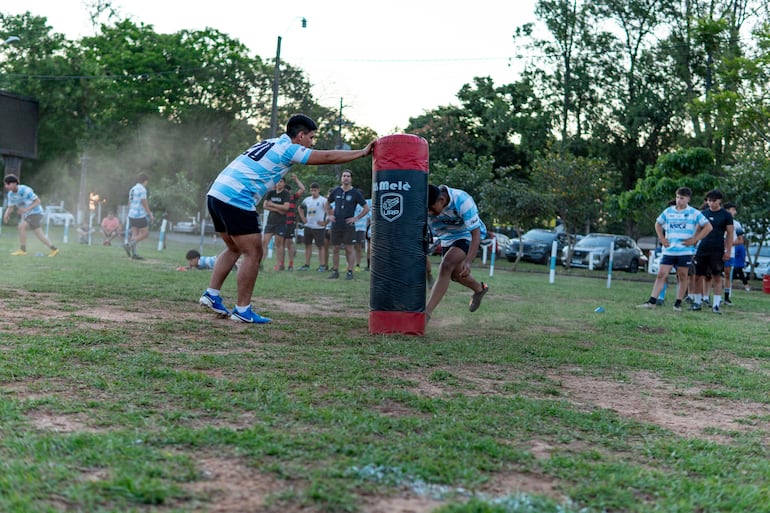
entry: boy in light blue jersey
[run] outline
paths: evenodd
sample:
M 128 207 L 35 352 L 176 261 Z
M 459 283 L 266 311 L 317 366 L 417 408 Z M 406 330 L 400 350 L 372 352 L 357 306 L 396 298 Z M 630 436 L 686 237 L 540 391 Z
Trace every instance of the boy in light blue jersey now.
M 486 237 L 486 227 L 480 218 L 476 203 L 468 193 L 459 189 L 454 189 L 444 186 L 428 185 L 428 224 L 432 233 L 442 244 L 442 259 L 439 270 L 438 276 L 433 285 L 425 311 L 428 320 L 448 289 L 450 281 L 456 281 L 474 292 L 469 304 L 469 309 L 472 313 L 477 310 L 483 297 L 488 291 L 487 285 L 474 279 L 471 274 L 471 264 L 477 253 L 481 240 Z
M 216 260 L 209 286 L 199 300 L 200 304 L 209 308 L 220 316 L 229 316 L 231 320 L 249 323 L 269 323 L 270 319 L 254 313 L 251 308 L 251 300 L 263 252 L 261 241 L 261 232 L 256 207 L 268 190 L 272 189 L 294 164 L 321 165 L 346 163 L 368 155 L 373 151 L 374 142 L 359 150 L 311 150 L 316 138 L 317 124 L 305 114 L 295 114 L 289 119 L 285 133 L 279 137 L 262 141 L 252 146 L 230 163 L 216 178 L 207 195 L 208 207 L 215 230 L 227 246 Z M 232 312 L 225 307 L 220 294 L 220 289 L 236 262 L 242 255 L 243 259 L 237 274 L 237 294 L 236 305 Z
M 660 293 L 673 266 L 675 266 L 678 280 L 677 297 L 673 309 L 681 312 L 681 305 L 688 281 L 688 271 L 692 263 L 696 250 L 696 244 L 712 230 L 712 226 L 708 220 L 701 211 L 688 205 L 692 194 L 691 190 L 686 187 L 681 187 L 676 192 L 676 201 L 675 205 L 667 207 L 656 219 L 655 229 L 662 246 L 662 255 L 657 275 L 649 301 L 638 306 L 642 308 L 654 308 Z
M 18 231 L 20 242 L 20 249 L 10 253 L 15 256 L 26 256 L 27 229 L 31 229 L 37 238 L 50 249 L 49 257 L 54 257 L 59 253 L 59 249 L 46 238 L 41 229 L 41 223 L 43 212 L 40 199 L 30 187 L 19 183 L 18 179 L 13 173 L 4 177 L 4 187 L 7 194 L 7 207 L 3 216 L 3 222 L 7 224 L 11 212 L 16 209 L 21 218 L 18 227 Z

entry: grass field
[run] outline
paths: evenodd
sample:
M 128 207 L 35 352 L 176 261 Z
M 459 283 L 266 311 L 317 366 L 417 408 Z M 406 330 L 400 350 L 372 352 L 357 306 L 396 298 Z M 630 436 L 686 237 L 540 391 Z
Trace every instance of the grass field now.
M 16 229 L 4 225 L 0 239 L 0 434 L 0 512 L 402 512 L 483 513 L 522 512 L 770 512 L 770 307 L 770 297 L 755 280 L 753 292 L 737 291 L 721 317 L 705 311 L 674 313 L 669 306 L 646 312 L 634 307 L 649 296 L 652 277 L 615 272 L 610 289 L 603 273 L 559 271 L 552 285 L 543 266 L 520 265 L 516 273 L 500 261 L 492 278 L 481 264 L 473 272 L 491 286 L 479 312 L 468 313 L 469 291 L 453 284 L 422 337 L 368 335 L 369 275 L 361 271 L 352 282 L 326 280 L 326 274 L 264 271 L 258 279 L 254 302 L 274 323 L 253 327 L 214 317 L 196 305 L 210 275 L 205 271 L 176 272 L 191 245 L 169 240 L 167 250 L 158 253 L 155 241 L 145 241 L 139 250 L 148 260 L 131 262 L 119 246 L 66 244 L 58 257 L 34 256 L 45 249 L 32 237 L 26 258 L 9 256 L 18 245 Z M 232 276 L 222 291 L 230 307 L 235 294 Z

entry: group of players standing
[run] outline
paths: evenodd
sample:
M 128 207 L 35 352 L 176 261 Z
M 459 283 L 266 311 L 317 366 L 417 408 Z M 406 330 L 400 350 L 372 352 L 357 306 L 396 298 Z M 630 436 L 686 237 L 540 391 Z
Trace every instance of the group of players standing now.
M 725 269 L 743 269 L 735 265 L 734 243 L 743 243 L 743 230 L 730 212 L 723 205 L 723 193 L 717 189 L 713 189 L 706 194 L 705 203 L 700 210 L 688 205 L 693 193 L 688 187 L 680 187 L 676 192 L 676 199 L 656 218 L 655 229 L 662 246 L 662 255 L 659 269 L 649 300 L 639 306 L 643 308 L 654 308 L 659 302 L 659 296 L 672 269 L 676 270 L 678 283 L 676 300 L 673 306 L 674 311 L 681 311 L 686 295 L 691 302 L 690 310 L 697 311 L 702 309 L 702 304 L 708 300 L 709 292 L 713 287 L 712 313 L 721 314 L 721 309 L 724 277 L 729 284 L 731 276 L 723 277 Z M 729 290 L 725 290 L 725 302 L 730 305 Z M 731 204 L 731 211 L 736 213 L 736 206 Z
M 318 272 L 330 271 L 329 279 L 339 279 L 339 262 L 341 249 L 345 251 L 347 266 L 346 279 L 353 279 L 353 266 L 360 268 L 367 238 L 366 234 L 370 217 L 370 204 L 359 189 L 352 187 L 352 172 L 346 169 L 341 172 L 341 184 L 330 191 L 328 197 L 320 196 L 320 184 L 313 182 L 310 187 L 310 195 L 299 203 L 306 188 L 296 175 L 291 175 L 298 188 L 294 193 L 282 177 L 273 190 L 269 191 L 264 200 L 263 207 L 268 214 L 263 236 L 263 255 L 268 254 L 269 244 L 273 239 L 276 258 L 275 271 L 293 271 L 296 250 L 294 240 L 298 217 L 304 225 L 305 263 L 298 270 L 309 271 L 313 245 L 318 248 L 319 262 Z M 333 249 L 331 268 L 329 262 L 329 248 Z

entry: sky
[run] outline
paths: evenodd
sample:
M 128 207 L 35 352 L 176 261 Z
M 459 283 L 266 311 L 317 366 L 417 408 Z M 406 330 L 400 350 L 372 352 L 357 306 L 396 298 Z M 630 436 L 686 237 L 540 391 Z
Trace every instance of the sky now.
M 282 37 L 281 60 L 303 69 L 313 87 L 312 92 L 318 103 L 338 110 L 341 102 L 344 118 L 375 130 L 380 136 L 402 131 L 410 119 L 440 106 L 458 105 L 457 92 L 477 76 L 490 76 L 497 86 L 517 81 L 523 65 L 512 36 L 517 26 L 534 21 L 534 0 L 482 0 L 478 4 L 456 3 L 443 0 L 390 0 L 379 2 L 349 0 L 276 2 L 233 0 L 198 2 L 174 0 L 111 0 L 120 15 L 154 27 L 158 33 L 171 33 L 184 29 L 216 29 L 242 42 L 252 53 L 266 60 L 275 58 L 277 38 Z M 88 2 L 81 0 L 0 0 L 0 13 L 19 14 L 26 11 L 46 17 L 53 30 L 73 39 L 95 34 L 88 15 Z M 307 20 L 307 27 L 302 29 L 302 17 Z

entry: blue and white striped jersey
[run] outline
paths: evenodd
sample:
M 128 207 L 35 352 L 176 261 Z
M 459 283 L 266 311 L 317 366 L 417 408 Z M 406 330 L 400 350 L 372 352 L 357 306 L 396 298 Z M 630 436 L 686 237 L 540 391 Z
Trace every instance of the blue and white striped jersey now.
M 147 198 L 147 189 L 140 183 L 138 183 L 132 187 L 129 192 L 129 208 L 128 217 L 134 219 L 138 219 L 147 217 L 147 213 L 142 203 L 142 200 Z
M 366 216 L 364 216 L 355 222 L 355 231 L 366 231 L 371 214 L 371 199 L 366 199 L 366 202 L 369 207 L 369 211 Z M 356 205 L 354 216 L 358 216 L 362 212 L 363 208 L 361 205 Z
M 16 192 L 10 191 L 8 193 L 8 204 L 18 207 L 26 208 L 34 202 L 38 197 L 30 187 L 25 185 L 19 184 Z M 43 209 L 39 204 L 23 214 L 21 218 L 25 219 L 31 215 L 38 214 L 43 215 Z
M 213 269 L 217 259 L 217 256 L 201 256 L 199 258 L 197 268 L 202 270 L 209 269 Z
M 696 251 L 696 246 L 683 246 L 682 241 L 691 238 L 696 232 L 697 226 L 703 226 L 709 222 L 701 211 L 691 206 L 689 206 L 683 210 L 677 210 L 675 206 L 670 206 L 663 211 L 657 219 L 656 222 L 662 226 L 667 240 L 669 241 L 670 245 L 662 249 L 662 254 L 675 256 L 688 255 L 694 255 Z
M 448 191 L 449 197 L 449 202 L 438 216 L 428 215 L 428 222 L 433 235 L 441 241 L 442 247 L 451 246 L 455 241 L 465 239 L 471 241 L 471 231 L 480 227 L 481 240 L 486 239 L 486 228 L 479 216 L 479 212 L 476 204 L 472 197 L 465 191 L 441 185 L 440 189 Z
M 252 146 L 234 160 L 219 174 L 207 194 L 234 207 L 250 211 L 255 211 L 257 205 L 268 191 L 274 188 L 276 183 L 287 173 L 294 163 L 305 164 L 313 151 L 299 144 L 293 143 L 286 133 L 278 138 L 262 141 Z

